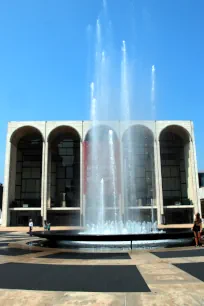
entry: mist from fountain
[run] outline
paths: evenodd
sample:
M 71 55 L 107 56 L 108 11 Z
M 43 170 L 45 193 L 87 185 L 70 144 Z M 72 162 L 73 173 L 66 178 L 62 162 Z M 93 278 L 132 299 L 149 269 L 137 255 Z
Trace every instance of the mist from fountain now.
M 110 66 L 114 59 L 111 56 L 110 45 L 108 48 L 102 32 L 100 20 L 99 18 L 96 23 L 95 67 L 94 80 L 91 84 L 91 116 L 92 126 L 89 132 L 87 163 L 87 188 L 85 202 L 85 214 L 84 225 L 86 233 L 99 234 L 116 234 L 139 233 L 157 232 L 157 222 L 154 222 L 154 211 L 151 212 L 152 217 L 150 223 L 141 219 L 139 209 L 137 209 L 137 220 L 133 221 L 129 219 L 128 210 L 129 206 L 137 205 L 136 201 L 135 167 L 137 155 L 134 154 L 134 144 L 131 131 L 129 128 L 131 121 L 131 112 L 130 107 L 131 103 L 130 80 L 127 50 L 125 41 L 122 42 L 121 55 L 120 86 L 119 92 L 120 98 L 120 112 L 118 120 L 122 122 L 124 131 L 127 131 L 127 138 L 125 143 L 119 142 L 120 151 L 116 152 L 117 134 L 119 135 L 117 128 L 112 129 L 109 121 L 109 111 L 111 110 L 112 102 L 111 90 L 115 84 L 110 76 L 114 68 Z M 154 87 L 155 73 L 154 66 L 152 66 L 152 96 L 154 101 Z M 125 144 L 126 160 L 121 157 L 119 165 L 117 159 L 124 147 Z M 118 173 L 122 173 L 118 169 L 119 166 L 123 171 L 123 178 L 120 177 L 120 184 L 121 188 L 118 188 Z M 123 209 L 121 206 L 120 197 L 123 197 L 125 203 Z M 104 0 L 104 10 L 107 18 L 107 4 Z M 135 199 L 130 201 L 130 204 L 128 199 Z
M 129 220 L 125 222 L 120 221 L 115 223 L 114 221 L 109 220 L 104 223 L 103 228 L 101 228 L 101 224 L 87 224 L 85 233 L 98 235 L 102 234 L 106 235 L 117 234 L 123 235 L 124 234 L 139 234 L 154 233 L 158 233 L 159 231 L 157 227 L 157 222 L 151 223 L 153 222 L 139 221 L 133 221 Z M 117 227 L 117 232 L 116 230 Z
M 156 119 L 156 113 L 155 96 L 155 65 L 152 65 L 151 74 L 151 102 L 152 120 L 155 121 Z M 154 222 L 154 201 L 152 198 L 151 205 L 151 218 L 153 224 Z M 155 192 L 155 181 L 154 177 L 152 177 L 153 185 L 153 189 Z M 154 135 L 155 133 L 155 124 L 154 126 Z M 153 167 L 154 167 L 153 163 L 152 166 Z
M 155 99 L 155 67 L 156 66 L 152 65 L 151 74 L 151 100 L 152 116 L 153 118 L 151 119 L 155 120 L 156 114 L 155 115 L 156 110 Z
M 116 165 L 114 145 L 113 132 L 112 130 L 109 130 L 109 140 L 110 158 L 110 171 L 111 185 L 113 197 L 113 218 L 115 222 L 116 225 L 117 223 L 117 222 L 121 221 L 121 213 L 119 212 L 119 208 L 117 204 L 118 199 L 117 194 L 117 190 L 116 181 L 117 183 L 116 176 Z
M 95 203 L 94 204 L 95 201 L 99 202 L 101 201 L 97 199 L 97 193 L 95 189 L 93 189 L 93 185 L 92 187 L 94 181 L 97 182 L 99 177 L 99 173 L 98 164 L 99 164 L 98 159 L 97 149 L 95 145 L 91 146 L 91 151 L 89 157 L 88 155 L 87 172 L 87 193 L 93 197 L 89 196 L 89 205 L 88 209 L 92 211 L 93 217 L 94 219 L 98 216 L 94 207 Z M 97 102 L 95 96 L 95 85 L 92 81 L 90 88 L 91 92 L 91 119 L 93 127 L 92 132 L 92 139 L 93 143 L 95 143 L 97 139 L 97 131 L 94 127 L 98 124 L 96 122 Z M 87 211 L 88 215 L 91 212 Z
M 134 168 L 136 161 L 136 157 L 133 152 L 133 141 L 130 126 L 131 119 L 130 114 L 130 107 L 131 103 L 130 94 L 130 83 L 128 69 L 129 65 L 128 64 L 128 59 L 126 47 L 126 43 L 123 39 L 122 45 L 121 74 L 121 103 L 122 119 L 125 130 L 127 134 L 127 139 L 123 145 L 124 145 L 126 153 L 125 155 L 126 159 L 121 162 L 126 163 L 122 165 L 124 172 L 123 170 L 124 175 L 123 180 L 125 203 L 125 220 L 129 219 L 128 212 L 128 206 L 131 206 L 131 201 L 128 200 L 136 197 L 136 189 L 134 177 Z
M 104 194 L 104 180 L 102 177 L 100 184 L 100 205 L 98 209 L 99 209 L 99 216 L 98 214 L 99 220 L 98 218 L 98 223 L 97 223 L 101 231 L 104 229 L 104 223 L 105 215 L 105 211 Z

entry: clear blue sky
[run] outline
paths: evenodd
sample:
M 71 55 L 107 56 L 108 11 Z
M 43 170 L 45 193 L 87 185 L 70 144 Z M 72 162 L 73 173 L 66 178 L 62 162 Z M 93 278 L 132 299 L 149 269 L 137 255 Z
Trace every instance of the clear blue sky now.
M 84 120 L 89 118 L 88 91 L 89 74 L 93 65 L 90 59 L 87 31 L 88 25 L 94 26 L 102 6 L 102 0 L 12 0 L 8 1 L 2 0 L 0 4 L 0 100 L 1 104 L 0 121 L 0 182 L 3 180 L 6 128 L 8 121 L 16 120 Z M 116 50 L 120 51 L 121 41 L 126 40 L 131 59 L 135 65 L 136 75 L 134 79 L 134 86 L 139 89 L 136 99 L 141 99 L 141 108 L 146 98 L 149 86 L 148 74 L 152 64 L 155 64 L 157 70 L 156 83 L 157 120 L 194 120 L 199 169 L 204 169 L 204 143 L 203 139 L 204 105 L 204 22 L 203 14 L 204 8 L 204 0 L 180 0 L 176 1 L 168 0 L 107 0 L 109 15 L 112 21 L 113 33 L 113 40 Z

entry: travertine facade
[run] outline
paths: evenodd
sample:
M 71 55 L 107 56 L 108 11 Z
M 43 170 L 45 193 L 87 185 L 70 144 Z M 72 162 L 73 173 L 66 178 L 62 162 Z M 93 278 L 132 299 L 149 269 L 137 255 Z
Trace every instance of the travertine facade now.
M 9 122 L 8 127 L 6 150 L 3 204 L 3 212 L 2 225 L 18 225 L 19 216 L 25 220 L 32 212 L 36 212 L 41 216 L 42 220 L 53 219 L 56 225 L 61 225 L 60 220 L 66 215 L 64 222 L 71 222 L 72 217 L 77 219 L 82 226 L 85 212 L 86 196 L 84 193 L 83 186 L 84 169 L 83 165 L 84 155 L 83 146 L 87 133 L 91 130 L 92 126 L 91 121 L 54 121 L 50 122 L 44 121 L 34 121 L 32 122 Z M 177 212 L 185 211 L 191 215 L 195 212 L 200 211 L 200 206 L 198 186 L 196 152 L 195 145 L 193 123 L 190 121 L 134 121 L 127 123 L 116 121 L 114 122 L 100 122 L 100 125 L 107 126 L 114 131 L 121 144 L 125 131 L 129 128 L 134 126 L 138 127 L 144 126 L 147 130 L 152 132 L 153 138 L 154 156 L 155 198 L 153 203 L 159 225 L 167 220 L 171 220 L 171 215 L 179 216 Z M 80 183 L 79 190 L 79 203 L 73 206 L 63 205 L 63 198 L 60 205 L 52 204 L 52 189 L 57 187 L 52 184 L 52 177 L 57 175 L 51 168 L 51 163 L 50 142 L 60 136 L 60 133 L 66 133 L 68 128 L 79 139 L 80 163 L 79 180 L 75 180 Z M 42 139 L 42 155 L 40 176 L 41 182 L 40 198 L 41 204 L 32 208 L 31 202 L 20 202 L 16 204 L 18 186 L 17 182 L 19 171 L 23 171 L 17 169 L 22 162 L 18 156 L 18 144 L 27 134 L 38 133 Z M 180 159 L 173 155 L 169 156 L 165 150 L 170 148 L 168 143 L 173 144 L 172 148 L 179 148 L 183 150 L 184 154 L 184 169 L 180 171 L 182 165 Z M 124 192 L 122 187 L 121 196 L 121 204 L 124 208 Z M 150 209 L 150 206 L 141 204 L 139 208 L 141 210 Z M 179 197 L 179 191 L 185 201 L 173 200 Z M 174 181 L 180 179 L 179 187 L 174 187 Z M 21 176 L 20 189 L 21 197 L 23 190 Z M 164 145 L 164 155 L 161 147 L 161 140 Z M 178 146 L 178 138 L 182 144 Z M 179 165 L 174 161 L 179 160 Z M 123 176 L 123 164 L 121 171 Z M 167 190 L 163 185 L 167 184 Z M 179 220 L 172 223 L 180 223 Z M 31 197 L 36 197 L 32 193 Z M 164 197 L 166 201 L 164 206 Z M 167 223 L 171 223 L 171 221 L 166 221 Z M 54 218 L 57 213 L 58 217 Z M 168 189 L 172 183 L 172 187 Z M 10 221 L 12 217 L 14 221 Z

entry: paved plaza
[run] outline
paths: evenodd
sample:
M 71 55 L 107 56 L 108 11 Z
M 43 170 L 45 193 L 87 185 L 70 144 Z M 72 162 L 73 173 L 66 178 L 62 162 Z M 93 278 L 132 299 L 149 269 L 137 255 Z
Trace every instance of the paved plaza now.
M 28 236 L 23 228 L 19 232 L 3 229 L 0 233 L 0 305 L 116 305 L 122 305 L 126 306 L 139 305 L 204 305 L 204 249 L 191 247 L 170 249 L 159 249 L 150 251 L 142 250 L 124 250 L 123 252 L 113 251 L 112 255 L 98 252 L 96 257 L 84 251 L 79 254 L 76 250 L 46 248 L 40 247 L 28 247 L 27 242 L 38 240 Z

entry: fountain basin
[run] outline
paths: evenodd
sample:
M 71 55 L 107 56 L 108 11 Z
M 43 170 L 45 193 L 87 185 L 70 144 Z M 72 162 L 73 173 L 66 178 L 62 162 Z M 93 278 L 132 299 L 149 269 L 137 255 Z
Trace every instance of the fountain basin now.
M 155 233 L 133 234 L 114 234 L 106 235 L 94 234 L 90 234 L 82 233 L 76 230 L 68 231 L 62 231 L 37 231 L 33 232 L 33 236 L 39 237 L 40 238 L 44 238 L 53 242 L 67 241 L 71 241 L 98 242 L 114 242 L 118 241 L 122 242 L 126 241 L 127 243 L 129 240 L 131 249 L 132 249 L 132 245 L 133 241 L 145 241 L 168 240 L 173 240 L 178 239 L 193 238 L 193 232 L 188 230 L 184 231 L 185 230 L 173 230 L 160 233 Z

